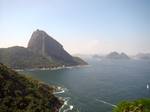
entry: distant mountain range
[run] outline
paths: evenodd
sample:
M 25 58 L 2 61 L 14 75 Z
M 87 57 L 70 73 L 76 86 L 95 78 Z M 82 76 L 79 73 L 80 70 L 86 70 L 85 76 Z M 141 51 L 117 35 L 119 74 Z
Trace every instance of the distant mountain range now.
M 98 54 L 92 55 L 92 58 L 96 59 L 100 59 L 100 60 L 105 59 L 109 59 L 118 60 L 116 59 L 126 60 L 130 59 L 135 60 L 150 60 L 150 53 L 140 53 L 132 56 L 128 56 L 128 55 L 122 52 L 123 53 L 119 53 L 115 51 L 113 52 L 112 52 L 108 54 L 104 55 L 105 54 L 102 55 Z
M 62 66 L 70 66 L 81 65 L 85 65 L 87 64 L 85 61 L 78 57 L 74 57 L 70 55 L 67 51 L 65 51 L 62 45 L 57 41 L 50 36 L 45 32 L 40 30 L 35 30 L 37 31 L 34 31 L 28 44 L 28 48 L 17 46 L 6 48 L 0 48 L 0 62 L 5 64 L 10 67 L 18 69 L 31 68 L 48 68 Z
M 127 60 L 131 58 L 126 54 L 122 52 L 123 53 L 119 53 L 114 51 L 115 52 L 112 52 L 106 55 L 99 55 L 97 54 L 93 55 L 93 58 L 98 59 L 111 59 L 115 60 L 120 59 Z
M 107 59 L 130 59 L 128 55 L 124 53 L 120 53 L 120 54 L 117 52 L 112 52 L 106 56 L 104 57 Z
M 138 59 L 146 60 L 150 60 L 150 53 L 140 53 L 136 55 L 135 58 Z

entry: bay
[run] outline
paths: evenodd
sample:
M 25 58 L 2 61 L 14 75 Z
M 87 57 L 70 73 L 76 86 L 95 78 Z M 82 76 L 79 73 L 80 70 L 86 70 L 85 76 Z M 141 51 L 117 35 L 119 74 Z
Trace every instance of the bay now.
M 28 71 L 24 71 L 22 72 L 26 74 L 44 82 L 51 85 L 56 85 L 65 88 L 65 92 L 57 95 L 63 97 L 67 99 L 67 102 L 66 106 L 60 111 L 64 112 L 68 111 L 69 112 L 111 112 L 118 102 L 125 100 L 132 100 L 140 98 L 150 98 L 150 90 L 146 88 L 147 84 L 149 84 L 150 86 L 150 61 L 144 60 L 100 60 L 90 59 L 92 60 L 88 60 L 89 66 L 68 68 L 56 70 L 50 71 L 52 70 L 42 70 Z

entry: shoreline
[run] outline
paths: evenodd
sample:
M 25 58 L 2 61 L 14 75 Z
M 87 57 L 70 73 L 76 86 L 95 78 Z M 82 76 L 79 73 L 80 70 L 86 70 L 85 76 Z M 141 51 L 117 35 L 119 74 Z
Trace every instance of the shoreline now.
M 85 67 L 89 67 L 91 65 L 77 65 L 73 66 L 62 66 L 51 68 L 43 68 L 45 67 L 41 68 L 36 68 L 22 69 L 12 69 L 18 72 L 25 71 L 34 71 L 38 70 L 43 71 L 48 70 L 52 71 L 57 70 L 66 69 L 79 68 Z
M 55 90 L 53 94 L 56 95 L 56 97 L 58 97 L 60 101 L 63 101 L 63 103 L 61 107 L 59 108 L 59 112 L 63 112 L 61 111 L 65 112 L 73 110 L 74 106 L 69 104 L 68 103 L 71 98 L 69 97 L 65 97 L 57 96 L 57 93 L 58 95 L 61 94 L 65 93 L 65 92 L 69 90 L 66 88 L 64 88 L 60 86 L 55 86 Z M 68 106 L 67 107 L 67 108 L 64 107 Z

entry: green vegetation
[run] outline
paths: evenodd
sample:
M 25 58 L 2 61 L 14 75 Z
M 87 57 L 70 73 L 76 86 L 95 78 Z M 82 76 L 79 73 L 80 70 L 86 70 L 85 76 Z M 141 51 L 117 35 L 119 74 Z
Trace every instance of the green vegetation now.
M 150 99 L 139 99 L 141 100 L 130 101 L 132 102 L 128 101 L 124 101 L 120 103 L 119 103 L 117 107 L 113 109 L 113 112 L 150 112 Z
M 28 49 L 23 47 L 15 46 L 16 47 L 4 48 L 0 48 L 0 62 L 3 63 L 8 66 L 12 68 L 18 69 L 31 68 L 41 68 L 45 67 L 46 68 L 56 66 L 54 63 L 41 55 L 33 52 Z
M 67 65 L 70 66 L 74 64 L 69 64 L 69 62 L 61 61 L 57 59 L 51 59 L 51 57 L 45 56 L 41 56 L 43 55 L 34 52 L 27 48 L 16 46 L 8 48 L 0 48 L 0 63 L 2 63 L 14 69 L 22 69 L 39 68 L 48 68 L 59 67 L 65 65 Z M 86 65 L 87 63 L 80 58 L 76 57 L 73 57 L 73 58 L 76 63 L 76 64 L 73 65 Z
M 47 85 L 31 78 L 26 78 L 25 76 L 21 75 L 5 66 L 2 64 L 0 64 L 0 112 L 58 112 L 63 102 L 59 100 L 59 99 L 52 94 L 54 92 L 54 88 Z

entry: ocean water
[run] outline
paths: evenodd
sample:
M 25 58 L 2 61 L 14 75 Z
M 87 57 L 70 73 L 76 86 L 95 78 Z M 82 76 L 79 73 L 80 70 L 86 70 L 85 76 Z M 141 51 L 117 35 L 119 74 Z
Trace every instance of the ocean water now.
M 60 94 L 56 94 L 57 96 L 62 97 L 66 100 L 64 107 L 61 110 L 61 112 L 111 112 L 113 107 L 114 108 L 115 108 L 117 103 L 124 100 L 132 100 L 140 98 L 150 98 L 150 90 L 146 88 L 148 83 L 150 86 L 150 61 L 134 60 L 89 60 L 89 66 L 83 67 L 78 67 L 56 70 L 51 71 L 49 70 L 23 71 L 28 75 L 40 80 L 46 83 L 63 87 L 65 92 Z

